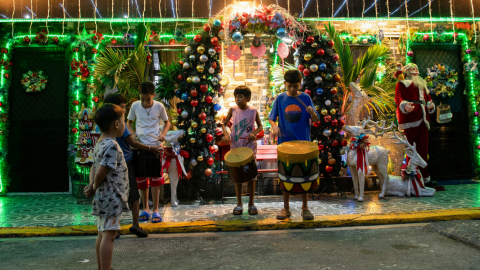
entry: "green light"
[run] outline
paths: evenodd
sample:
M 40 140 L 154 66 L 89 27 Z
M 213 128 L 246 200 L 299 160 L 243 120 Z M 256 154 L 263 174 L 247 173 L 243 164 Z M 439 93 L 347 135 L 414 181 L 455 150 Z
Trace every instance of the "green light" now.
M 144 22 L 149 23 L 153 23 L 177 22 L 177 18 L 112 18 L 114 19 L 108 18 L 97 18 L 96 21 L 97 23 L 101 22 L 108 23 L 112 22 L 113 23 L 128 23 L 135 23 Z M 31 23 L 29 22 L 38 23 L 44 23 L 48 20 L 46 18 L 30 19 L 23 19 L 17 19 L 0 19 L 0 23 Z M 65 20 L 62 18 L 49 18 L 48 21 L 50 23 L 58 22 L 62 23 L 63 22 L 81 22 L 79 23 L 88 22 L 95 22 L 95 18 L 83 18 L 79 19 L 71 18 L 66 18 Z M 206 23 L 210 19 L 200 18 L 178 18 L 178 22 L 193 22 Z
M 307 21 L 319 21 L 323 22 L 334 21 L 350 21 L 348 22 L 363 21 L 373 22 L 378 21 L 407 21 L 407 18 L 403 17 L 394 17 L 377 19 L 372 17 L 356 18 L 340 18 L 325 17 L 323 18 L 303 18 L 300 20 Z M 419 18 L 408 18 L 408 21 L 420 21 L 431 22 L 429 21 L 436 22 L 451 22 L 453 18 L 436 18 L 423 17 Z M 472 21 L 472 17 L 458 17 L 453 19 L 456 22 L 465 22 Z M 480 20 L 480 19 L 475 18 L 475 21 Z M 7 20 L 5 21 L 11 22 L 11 20 Z

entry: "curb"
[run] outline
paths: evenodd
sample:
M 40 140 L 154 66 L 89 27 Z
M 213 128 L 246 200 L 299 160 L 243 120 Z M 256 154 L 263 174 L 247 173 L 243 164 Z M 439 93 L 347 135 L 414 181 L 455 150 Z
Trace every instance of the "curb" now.
M 204 221 L 184 222 L 164 222 L 156 224 L 148 223 L 142 224 L 142 228 L 148 233 L 152 234 L 159 233 L 184 233 L 207 232 L 223 232 L 246 231 L 299 229 L 331 227 L 357 226 L 414 223 L 456 220 L 467 220 L 480 219 L 480 207 L 469 208 L 442 210 L 436 210 L 371 214 L 328 215 L 324 216 L 316 216 L 314 220 L 310 221 L 304 221 L 300 218 L 289 219 L 282 221 L 272 218 L 263 219 L 241 220 Z M 82 225 L 78 226 L 50 227 L 9 227 L 0 228 L 0 238 L 21 237 L 66 236 L 97 235 L 97 230 L 96 225 Z M 130 234 L 128 229 L 131 225 L 122 225 L 121 234 Z

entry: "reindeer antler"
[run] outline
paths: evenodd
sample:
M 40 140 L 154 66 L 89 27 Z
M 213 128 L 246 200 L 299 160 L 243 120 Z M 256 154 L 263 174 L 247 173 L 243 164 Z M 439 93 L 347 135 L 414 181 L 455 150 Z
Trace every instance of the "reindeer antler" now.
M 393 132 L 394 136 L 390 138 L 395 139 L 396 139 L 400 142 L 396 142 L 395 144 L 402 144 L 406 145 L 406 149 L 410 150 L 414 152 L 416 152 L 415 146 L 414 148 L 407 140 L 403 140 L 399 138 L 396 134 L 395 130 L 393 130 Z
M 375 132 L 372 134 L 376 137 L 381 136 L 387 132 L 393 130 L 393 127 L 395 127 L 395 125 L 392 120 L 390 127 L 385 128 L 386 121 L 380 121 L 382 124 L 382 126 L 380 127 L 377 122 L 371 121 L 369 121 L 369 124 L 372 124 L 375 128 Z M 378 131 L 381 131 L 379 134 Z

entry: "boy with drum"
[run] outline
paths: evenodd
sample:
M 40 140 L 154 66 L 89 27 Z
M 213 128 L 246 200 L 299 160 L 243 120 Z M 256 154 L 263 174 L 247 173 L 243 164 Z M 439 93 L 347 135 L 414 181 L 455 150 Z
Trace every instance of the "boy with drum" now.
M 297 140 L 310 141 L 310 131 L 311 123 L 318 121 L 319 117 L 314 108 L 313 102 L 309 95 L 299 91 L 301 87 L 302 76 L 298 70 L 288 70 L 284 75 L 286 92 L 279 94 L 275 100 L 268 118 L 272 128 L 272 135 L 278 137 L 278 144 L 285 142 L 293 141 Z M 291 214 L 289 207 L 289 201 L 290 193 L 283 190 L 284 208 L 276 215 L 277 219 L 282 220 L 289 218 Z M 304 220 L 313 220 L 314 218 L 308 208 L 308 193 L 302 193 L 302 216 Z M 278 127 L 276 123 L 278 117 Z
M 237 106 L 231 107 L 222 126 L 224 134 L 228 134 L 226 130 L 225 125 L 229 123 L 231 118 L 233 121 L 232 130 L 230 136 L 225 136 L 226 140 L 230 143 L 230 148 L 233 149 L 241 147 L 248 147 L 252 149 L 255 154 L 256 150 L 256 135 L 262 131 L 263 127 L 257 110 L 247 105 L 251 98 L 251 90 L 246 86 L 238 86 L 234 91 L 234 95 Z M 255 182 L 256 178 L 255 178 L 248 182 L 247 181 L 249 196 L 248 213 L 251 215 L 259 214 L 254 204 Z M 235 183 L 235 187 L 237 200 L 237 207 L 234 208 L 233 215 L 241 215 L 243 212 L 243 205 L 241 196 L 242 188 L 242 183 Z M 257 123 L 257 129 L 254 128 L 254 123 Z

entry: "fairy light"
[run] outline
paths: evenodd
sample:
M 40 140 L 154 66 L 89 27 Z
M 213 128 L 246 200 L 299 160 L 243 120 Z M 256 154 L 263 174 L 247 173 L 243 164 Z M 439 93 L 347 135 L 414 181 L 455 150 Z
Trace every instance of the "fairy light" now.
M 63 4 L 61 3 L 59 3 L 62 8 L 64 12 L 65 13 L 71 18 L 73 18 L 66 10 L 64 6 L 64 0 L 63 0 Z M 65 17 L 64 20 L 63 22 L 65 22 Z
M 412 13 L 410 13 L 409 17 L 410 17 L 419 12 L 428 6 L 430 4 L 427 4 L 425 5 L 419 9 Z M 431 0 L 432 4 L 434 1 L 435 0 Z
M 367 12 L 375 6 L 376 6 L 376 0 L 374 0 L 374 3 L 365 10 L 365 0 L 363 3 L 363 9 L 364 9 L 363 13 L 366 13 Z
M 110 28 L 112 32 L 112 35 L 114 35 L 114 31 L 112 26 L 112 22 L 114 17 L 114 0 L 112 0 L 111 11 L 112 12 L 111 17 L 110 24 Z
M 170 0 L 171 2 L 171 7 L 174 18 L 175 17 L 175 13 L 176 15 L 174 8 L 174 0 Z M 211 16 L 211 11 L 209 13 Z M 211 17 L 210 15 L 209 17 Z M 210 8 L 210 5 L 209 6 Z
M 410 1 L 411 0 L 409 0 L 403 3 L 396 9 L 392 12 L 389 14 L 391 15 L 399 11 L 406 3 Z
M 452 29 L 454 34 L 453 35 L 454 40 L 454 44 L 456 44 L 455 29 L 455 26 L 453 18 L 454 14 L 453 16 L 452 1 L 453 0 L 450 0 L 450 10 L 452 21 Z
M 77 29 L 78 35 L 80 35 L 79 26 L 80 28 L 81 16 L 81 0 L 78 0 L 79 14 Z
M 339 7 L 333 16 L 333 17 L 337 17 L 336 16 L 341 9 L 342 9 L 345 4 L 346 4 L 347 0 L 344 0 L 344 1 L 340 7 Z M 332 11 L 333 9 L 333 0 L 332 2 Z
M 94 8 L 94 17 L 96 13 L 97 15 L 98 13 L 98 15 L 101 19 L 102 17 L 99 12 L 97 8 L 97 0 L 95 0 L 95 4 L 93 1 L 94 0 L 90 0 Z
M 477 37 L 476 24 L 475 20 L 474 11 L 473 0 L 470 0 L 471 4 L 471 10 L 473 21 L 474 33 L 475 39 L 475 43 L 477 43 Z
M 48 6 L 47 18 L 45 24 L 46 22 L 46 37 L 48 41 L 49 32 L 48 27 L 48 21 L 50 13 L 50 0 L 47 0 L 48 5 L 47 8 Z
M 28 6 L 27 7 L 26 5 L 26 9 L 32 13 L 32 19 L 34 16 L 37 17 L 36 13 L 34 13 L 32 9 L 33 9 L 33 6 L 31 10 Z
M 14 22 L 15 6 L 15 0 L 13 0 L 13 5 L 12 20 L 12 39 L 14 36 Z
M 433 1 L 429 0 L 428 0 L 429 8 L 430 24 L 430 28 L 432 33 L 433 32 L 433 28 L 432 15 L 431 2 Z M 432 42 L 434 41 L 433 36 L 432 34 Z

